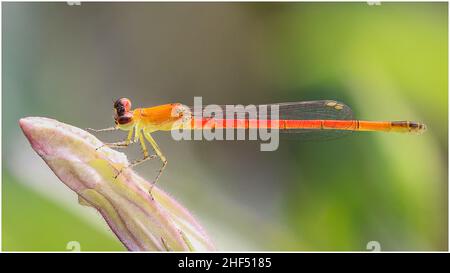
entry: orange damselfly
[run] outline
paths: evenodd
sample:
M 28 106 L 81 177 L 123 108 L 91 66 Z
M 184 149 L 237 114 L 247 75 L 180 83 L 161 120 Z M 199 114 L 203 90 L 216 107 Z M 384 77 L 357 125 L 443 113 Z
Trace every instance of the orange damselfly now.
M 179 103 L 166 104 L 152 107 L 131 109 L 131 101 L 125 97 L 114 101 L 114 113 L 115 127 L 98 130 L 87 128 L 95 132 L 118 130 L 129 131 L 127 139 L 123 141 L 112 143 L 107 143 L 103 145 L 115 148 L 123 148 L 134 142 L 140 142 L 145 157 L 131 163 L 128 167 L 133 167 L 149 159 L 160 158 L 162 165 L 153 183 L 156 183 L 167 164 L 167 160 L 151 134 L 157 131 L 170 131 L 176 129 L 202 130 L 209 129 L 256 129 L 263 126 L 276 130 L 283 134 L 302 139 L 327 139 L 336 137 L 352 131 L 374 131 L 408 133 L 420 134 L 426 130 L 426 126 L 421 123 L 410 121 L 367 121 L 354 119 L 352 110 L 345 104 L 332 100 L 324 100 L 271 104 L 266 106 L 278 106 L 278 116 L 277 120 L 270 119 L 266 120 L 255 120 L 246 113 L 236 113 L 221 115 L 198 115 L 195 108 L 185 106 Z M 150 144 L 157 155 L 150 155 L 146 146 L 146 139 Z M 120 175 L 122 169 L 116 176 Z

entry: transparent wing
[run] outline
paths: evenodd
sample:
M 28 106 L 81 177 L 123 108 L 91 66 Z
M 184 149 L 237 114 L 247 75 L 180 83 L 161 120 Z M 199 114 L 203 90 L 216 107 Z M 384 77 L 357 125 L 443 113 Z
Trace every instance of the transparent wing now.
M 308 101 L 270 104 L 264 105 L 257 105 L 254 107 L 240 107 L 232 109 L 228 109 L 224 104 L 217 107 L 202 108 L 201 110 L 190 107 L 192 114 L 199 116 L 202 114 L 203 118 L 239 118 L 252 119 L 255 115 L 264 114 L 264 108 L 267 109 L 267 119 L 271 121 L 271 110 L 274 106 L 278 106 L 279 110 L 279 120 L 354 120 L 353 113 L 350 107 L 340 102 L 332 100 L 318 100 L 314 101 Z M 353 132 L 349 130 L 339 130 L 303 129 L 288 129 L 280 131 L 282 138 L 306 140 L 326 140 L 338 138 Z

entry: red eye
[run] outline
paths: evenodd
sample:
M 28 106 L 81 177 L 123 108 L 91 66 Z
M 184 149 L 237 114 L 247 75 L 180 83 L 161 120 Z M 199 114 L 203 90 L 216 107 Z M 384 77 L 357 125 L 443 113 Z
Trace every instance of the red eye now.
M 119 100 L 121 101 L 121 102 L 125 110 L 125 111 L 129 111 L 131 108 L 131 101 L 127 98 L 123 98 Z
M 114 107 L 117 111 L 120 116 L 121 114 L 121 113 L 130 111 L 131 107 L 131 102 L 129 99 L 125 98 L 121 98 L 121 99 L 116 100 L 114 104 Z
M 122 116 L 118 117 L 117 122 L 118 124 L 123 125 L 131 122 L 132 120 L 132 114 L 128 113 Z

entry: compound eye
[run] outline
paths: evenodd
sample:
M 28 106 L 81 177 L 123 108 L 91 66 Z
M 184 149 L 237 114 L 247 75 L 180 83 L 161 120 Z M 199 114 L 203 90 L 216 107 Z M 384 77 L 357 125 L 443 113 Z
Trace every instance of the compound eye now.
M 114 108 L 119 112 L 126 112 L 130 111 L 131 107 L 131 101 L 129 99 L 125 98 L 121 98 L 121 99 L 116 100 L 114 104 Z
M 130 111 L 131 107 L 131 101 L 127 98 L 123 98 L 121 99 L 120 100 L 120 101 L 124 108 L 126 112 Z
M 132 120 L 132 115 L 129 113 L 123 115 L 117 118 L 119 119 L 116 120 L 118 124 L 123 125 L 131 122 Z

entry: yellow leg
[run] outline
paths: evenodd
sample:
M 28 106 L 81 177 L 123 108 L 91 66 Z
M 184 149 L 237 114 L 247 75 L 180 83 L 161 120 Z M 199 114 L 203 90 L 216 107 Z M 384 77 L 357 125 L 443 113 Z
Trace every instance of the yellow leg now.
M 139 137 L 140 142 L 144 155 L 145 156 L 141 159 L 136 160 L 131 163 L 126 167 L 122 168 L 116 175 L 114 178 L 116 178 L 122 173 L 124 169 L 128 168 L 132 168 L 150 159 L 152 159 L 156 158 L 156 155 L 149 155 L 145 143 L 144 139 L 141 132 L 136 131 L 136 134 L 138 134 L 138 139 Z M 131 133 L 129 136 L 131 140 Z
M 144 155 L 144 159 L 146 157 L 148 157 L 148 151 L 146 147 L 144 139 L 142 135 L 142 132 L 139 133 L 139 138 L 141 145 Z
M 158 174 L 155 179 L 151 185 L 149 192 L 151 193 L 151 191 L 153 187 L 156 183 L 160 177 L 167 164 L 167 160 L 163 154 L 162 153 L 159 147 L 156 142 L 153 138 L 150 133 L 146 132 L 144 132 L 144 135 L 147 140 L 152 146 L 155 152 L 162 162 L 162 166 L 159 171 Z
M 133 129 L 131 129 L 128 135 L 126 140 L 118 142 L 110 143 L 105 143 L 101 146 L 95 149 L 97 150 L 104 147 L 105 146 L 113 148 L 125 148 L 131 144 L 135 142 L 130 139 L 132 139 Z
M 141 159 L 136 160 L 131 163 L 127 168 L 132 168 L 146 161 L 146 160 L 156 158 L 156 155 L 149 155 L 148 151 L 146 147 L 145 142 L 143 137 L 142 132 L 137 133 L 139 134 L 138 138 L 139 138 L 144 155 L 145 156 Z

